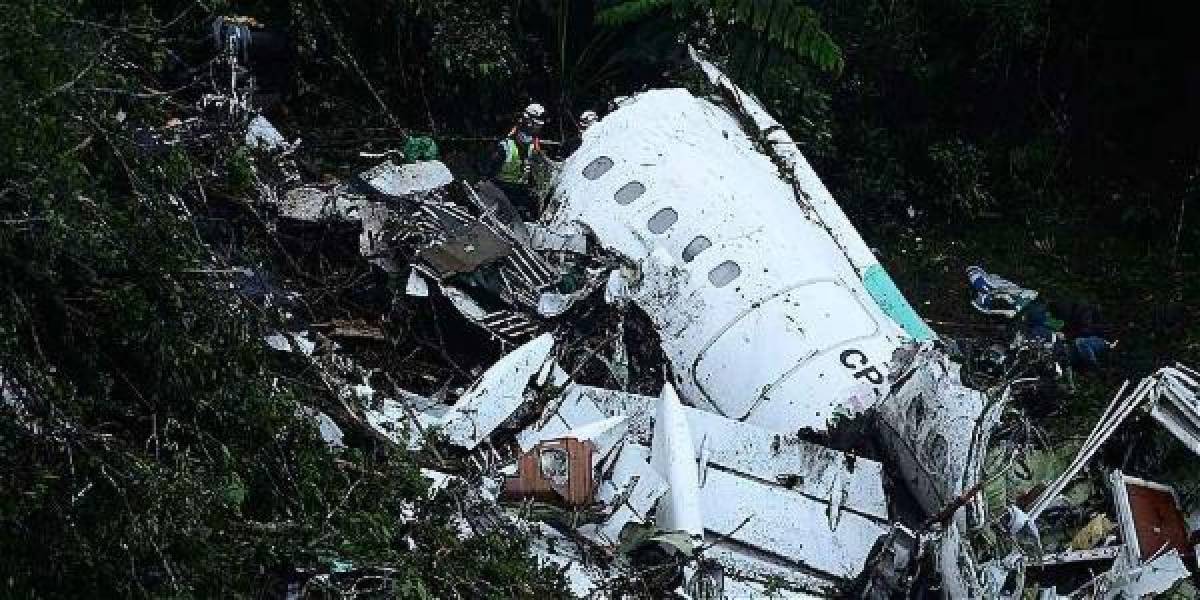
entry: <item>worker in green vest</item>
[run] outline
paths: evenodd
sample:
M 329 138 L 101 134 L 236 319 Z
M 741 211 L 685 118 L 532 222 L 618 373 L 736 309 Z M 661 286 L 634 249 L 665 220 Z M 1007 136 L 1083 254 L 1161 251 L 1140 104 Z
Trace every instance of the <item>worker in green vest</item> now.
M 492 178 L 496 185 L 504 192 L 515 207 L 528 216 L 534 216 L 538 209 L 532 193 L 532 170 L 535 162 L 543 162 L 547 160 L 542 150 L 539 135 L 545 121 L 545 109 L 541 104 L 533 103 L 526 107 L 517 123 L 507 135 L 502 139 L 494 150 L 492 164 Z

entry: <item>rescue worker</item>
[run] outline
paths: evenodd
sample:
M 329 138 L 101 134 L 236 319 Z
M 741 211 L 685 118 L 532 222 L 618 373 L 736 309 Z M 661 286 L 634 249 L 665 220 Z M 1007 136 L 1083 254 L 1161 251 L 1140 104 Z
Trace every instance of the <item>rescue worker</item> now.
M 588 110 L 581 113 L 579 120 L 579 128 L 581 133 L 589 128 L 597 122 L 599 118 L 596 112 L 591 110 Z
M 504 139 L 500 140 L 493 156 L 492 178 L 497 186 L 503 191 L 513 205 L 528 217 L 534 216 L 538 208 L 533 192 L 532 170 L 535 161 L 543 163 L 547 160 L 541 146 L 539 135 L 545 121 L 545 108 L 536 102 L 526 107 L 517 123 Z
M 575 136 L 564 144 L 563 150 L 564 155 L 568 155 L 572 154 L 581 146 L 583 133 L 600 119 L 595 111 L 587 110 L 580 114 L 577 124 L 579 135 Z

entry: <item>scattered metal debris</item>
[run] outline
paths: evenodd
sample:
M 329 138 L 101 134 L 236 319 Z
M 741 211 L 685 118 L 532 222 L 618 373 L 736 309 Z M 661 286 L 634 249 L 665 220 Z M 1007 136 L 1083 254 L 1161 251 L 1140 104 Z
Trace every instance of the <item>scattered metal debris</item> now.
M 683 89 L 653 90 L 622 99 L 614 111 L 590 127 L 578 150 L 562 163 L 543 215 L 527 223 L 495 186 L 458 181 L 441 161 L 383 162 L 339 183 L 302 183 L 288 156 L 295 146 L 250 106 L 244 24 L 215 29 L 231 78 L 225 99 L 209 99 L 246 125 L 245 143 L 281 166 L 283 184 L 259 181 L 259 204 L 282 225 L 354 231 L 364 270 L 389 277 L 393 299 L 434 310 L 431 320 L 465 322 L 505 351 L 492 365 L 455 366 L 457 381 L 421 372 L 422 395 L 402 389 L 382 368 L 365 368 L 338 345 L 370 344 L 387 349 L 392 336 L 387 319 L 330 318 L 272 334 L 263 341 L 290 360 L 306 361 L 330 392 L 331 406 L 309 413 L 332 448 L 346 445 L 350 428 L 430 459 L 431 493 L 461 494 L 461 534 L 516 527 L 531 535 L 534 556 L 563 570 L 575 594 L 601 598 L 620 581 L 636 580 L 652 596 L 727 597 L 904 597 L 919 589 L 948 598 L 1058 598 L 1058 588 L 1091 597 L 1118 598 L 1162 593 L 1197 567 L 1191 531 L 1172 488 L 1112 472 L 1109 501 L 1069 528 L 1052 516 L 1106 440 L 1140 407 L 1194 452 L 1200 454 L 1199 374 L 1179 364 L 1119 391 L 1075 456 L 1058 472 L 989 503 L 987 488 L 1032 453 L 1016 433 L 1033 427 L 1011 399 L 1029 380 L 1000 375 L 987 387 L 969 387 L 951 350 L 916 314 L 785 132 L 758 102 L 697 56 L 714 96 L 702 99 Z M 977 308 L 992 313 L 1031 302 L 1037 294 L 973 267 Z M 645 344 L 663 353 L 648 366 Z

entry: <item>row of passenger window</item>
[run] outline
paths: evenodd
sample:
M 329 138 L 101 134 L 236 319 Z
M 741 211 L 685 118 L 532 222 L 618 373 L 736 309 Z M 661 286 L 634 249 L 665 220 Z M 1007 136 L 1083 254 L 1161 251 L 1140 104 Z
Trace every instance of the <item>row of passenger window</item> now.
M 709 271 L 708 276 L 710 283 L 719 288 L 727 285 L 737 278 L 741 272 L 740 266 L 732 260 L 725 260 Z M 678 220 L 679 214 L 673 209 L 668 207 L 660 210 L 650 217 L 647 227 L 651 233 L 661 235 L 670 229 Z M 646 189 L 642 182 L 632 181 L 620 187 L 614 194 L 614 200 L 621 205 L 629 205 L 645 193 Z M 583 176 L 590 180 L 597 180 L 611 169 L 614 163 L 610 157 L 599 156 L 583 168 Z M 689 263 L 712 245 L 711 240 L 700 234 L 692 239 L 683 250 L 682 258 L 685 263 Z

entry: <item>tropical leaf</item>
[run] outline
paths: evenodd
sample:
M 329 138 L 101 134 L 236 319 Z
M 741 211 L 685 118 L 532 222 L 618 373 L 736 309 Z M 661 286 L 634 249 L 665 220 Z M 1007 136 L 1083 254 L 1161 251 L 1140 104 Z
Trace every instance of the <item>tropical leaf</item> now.
M 622 26 L 646 19 L 662 8 L 680 3 L 677 0 L 626 0 L 597 12 L 595 18 L 597 23 L 607 26 Z
M 671 16 L 676 19 L 699 18 L 710 14 L 720 23 L 746 28 L 758 36 L 757 45 L 770 44 L 782 49 L 787 53 L 808 61 L 825 71 L 840 72 L 844 63 L 841 49 L 821 25 L 819 12 L 798 0 L 625 0 L 598 11 L 596 18 L 598 23 L 608 26 L 621 26 L 651 18 L 667 6 L 672 6 Z

